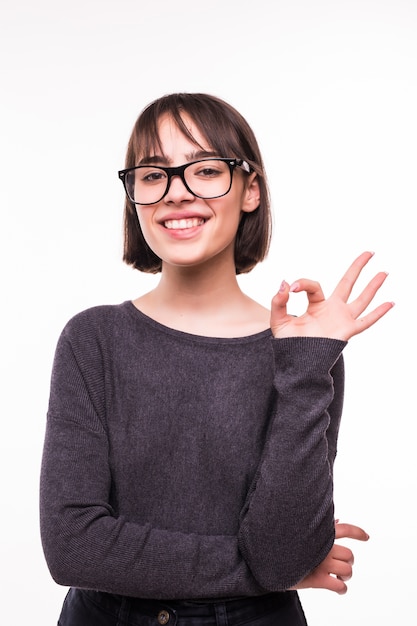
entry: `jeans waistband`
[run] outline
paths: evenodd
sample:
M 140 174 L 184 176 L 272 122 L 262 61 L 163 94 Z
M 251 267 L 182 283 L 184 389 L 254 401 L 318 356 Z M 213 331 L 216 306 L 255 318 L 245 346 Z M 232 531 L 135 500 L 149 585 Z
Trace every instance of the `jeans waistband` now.
M 83 590 L 90 600 L 101 607 L 109 613 L 119 616 L 121 611 L 128 616 L 129 623 L 135 623 L 141 616 L 145 616 L 155 621 L 155 625 L 170 626 L 176 623 L 178 618 L 184 620 L 195 618 L 202 618 L 201 624 L 208 623 L 213 623 L 219 612 L 226 614 L 232 624 L 236 620 L 242 623 L 250 620 L 263 613 L 293 604 L 298 601 L 297 593 L 290 591 L 237 599 L 221 599 L 213 601 L 173 600 L 164 600 L 144 599 L 115 595 L 94 591 Z

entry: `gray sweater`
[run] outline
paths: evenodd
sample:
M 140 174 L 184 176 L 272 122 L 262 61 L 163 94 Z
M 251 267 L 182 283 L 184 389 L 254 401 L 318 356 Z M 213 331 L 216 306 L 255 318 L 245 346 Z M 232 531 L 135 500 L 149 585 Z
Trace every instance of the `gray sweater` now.
M 274 339 L 269 330 L 242 338 L 215 338 L 198 336 L 167 328 L 139 312 L 131 302 L 90 308 L 70 319 L 59 340 L 54 361 L 41 476 L 41 533 L 45 556 L 52 576 L 59 584 L 145 598 L 196 599 L 247 596 L 288 589 L 324 559 L 334 542 L 333 484 L 332 473 L 343 398 L 343 341 L 321 338 Z

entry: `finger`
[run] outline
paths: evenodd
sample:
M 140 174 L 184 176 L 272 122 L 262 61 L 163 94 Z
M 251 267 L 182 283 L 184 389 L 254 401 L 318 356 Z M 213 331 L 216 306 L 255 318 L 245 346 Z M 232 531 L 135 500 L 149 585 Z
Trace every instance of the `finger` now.
M 330 573 L 335 575 L 341 580 L 346 582 L 352 578 L 353 573 L 352 564 L 348 562 L 344 561 L 336 561 L 332 567 L 332 571 Z
M 345 546 L 337 544 L 334 545 L 331 551 L 331 558 L 337 561 L 348 563 L 350 565 L 354 565 L 354 556 L 352 550 L 351 550 Z
M 348 590 L 347 586 L 343 580 L 335 576 L 330 576 L 330 574 L 327 578 L 325 586 L 323 588 L 337 593 L 340 595 L 345 595 Z
M 317 281 L 313 281 L 308 279 L 299 279 L 290 286 L 289 290 L 296 293 L 304 291 L 306 292 L 308 299 L 310 303 L 315 303 L 323 301 L 325 299 L 324 294 L 320 285 Z
M 347 592 L 348 588 L 343 579 L 333 575 L 329 574 L 322 580 L 320 584 L 320 588 L 321 588 L 338 593 L 339 595 L 343 595 Z
M 332 558 L 327 563 L 329 575 L 333 575 L 345 582 L 351 579 L 353 572 L 354 556 L 351 550 L 343 546 L 339 546 L 335 545 L 332 550 Z
M 365 266 L 373 256 L 374 252 L 364 252 L 358 256 L 345 273 L 337 285 L 333 293 L 346 302 L 347 301 L 356 282 L 361 272 Z
M 352 315 L 356 318 L 366 309 L 373 299 L 378 291 L 385 281 L 388 275 L 388 272 L 379 272 L 368 284 L 358 297 L 350 303 L 350 307 L 352 312 Z
M 352 574 L 348 575 L 345 575 L 347 576 L 341 575 L 337 575 L 337 578 L 342 581 L 345 582 L 349 581 L 351 579 L 352 575 Z
M 337 523 L 335 526 L 335 535 L 336 539 L 345 538 L 349 538 L 358 540 L 363 541 L 367 541 L 369 538 L 369 534 L 362 528 L 352 524 L 344 523 Z
M 366 315 L 362 317 L 357 320 L 356 326 L 350 336 L 356 335 L 369 328 L 379 320 L 390 310 L 396 305 L 392 302 L 385 302 L 372 311 Z
M 315 572 L 308 576 L 291 589 L 307 589 L 311 588 L 318 589 L 324 589 L 335 592 L 342 595 L 346 593 L 348 588 L 344 581 L 331 573 L 322 573 L 318 574 Z

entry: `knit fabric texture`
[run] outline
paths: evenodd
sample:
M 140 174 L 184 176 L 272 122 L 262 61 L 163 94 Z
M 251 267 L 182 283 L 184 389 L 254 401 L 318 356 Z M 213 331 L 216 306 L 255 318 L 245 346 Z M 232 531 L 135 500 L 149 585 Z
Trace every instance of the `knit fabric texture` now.
M 343 399 L 344 372 L 341 354 L 346 342 L 332 339 L 301 337 L 276 340 L 268 330 L 247 337 L 231 338 L 202 337 L 170 329 L 145 316 L 129 301 L 121 304 L 95 307 L 78 314 L 67 323 L 59 339 L 54 360 L 41 475 L 40 510 L 42 544 L 52 576 L 59 584 L 142 598 L 213 599 L 256 595 L 289 589 L 324 559 L 334 542 L 333 470 Z

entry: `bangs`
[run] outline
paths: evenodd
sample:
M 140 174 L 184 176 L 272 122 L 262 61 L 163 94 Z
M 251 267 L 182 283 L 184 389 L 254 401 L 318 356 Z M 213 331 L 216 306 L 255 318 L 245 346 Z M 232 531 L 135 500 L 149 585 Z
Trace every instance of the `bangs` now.
M 143 110 L 134 127 L 126 157 L 126 168 L 136 166 L 143 157 L 159 154 L 163 154 L 159 133 L 159 123 L 163 117 L 169 116 L 184 136 L 200 149 L 204 149 L 193 136 L 183 118 L 188 116 L 195 125 L 201 135 L 207 141 L 208 147 L 221 157 L 226 158 L 244 158 L 256 171 L 258 159 L 246 137 L 246 121 L 224 103 L 213 98 L 206 100 L 198 94 L 196 98 L 189 94 L 177 94 L 161 99 L 153 103 Z
M 135 126 L 131 143 L 131 150 L 128 151 L 126 163 L 126 167 L 131 167 L 135 166 L 145 157 L 152 156 L 156 154 L 163 155 L 164 153 L 159 134 L 159 125 L 162 118 L 166 116 L 170 118 L 184 136 L 188 139 L 196 146 L 202 150 L 204 149 L 194 137 L 188 128 L 181 114 L 187 113 L 185 111 L 170 107 L 169 110 L 158 111 L 156 107 L 152 109 L 145 110 Z M 195 122 L 201 134 L 207 141 L 212 148 L 215 149 L 210 143 L 205 131 Z

